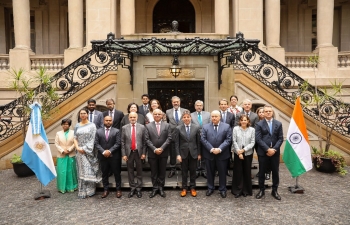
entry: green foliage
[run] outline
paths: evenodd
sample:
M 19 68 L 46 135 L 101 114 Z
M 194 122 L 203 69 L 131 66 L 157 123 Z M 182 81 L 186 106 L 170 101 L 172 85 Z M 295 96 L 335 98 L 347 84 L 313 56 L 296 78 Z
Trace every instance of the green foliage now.
M 22 158 L 21 160 L 21 156 L 19 156 L 15 154 L 14 154 L 11 159 L 11 163 L 16 164 L 14 163 L 19 163 L 17 164 L 22 163 L 23 163 Z
M 337 172 L 341 175 L 343 176 L 347 174 L 347 170 L 345 170 L 346 164 L 345 159 L 340 153 L 333 150 L 324 151 L 320 151 L 317 147 L 313 146 L 312 147 L 312 151 L 313 151 L 312 155 L 312 159 L 315 160 L 316 160 L 316 166 L 319 167 L 322 163 L 322 158 L 326 158 L 330 159 L 332 163 L 335 167 Z

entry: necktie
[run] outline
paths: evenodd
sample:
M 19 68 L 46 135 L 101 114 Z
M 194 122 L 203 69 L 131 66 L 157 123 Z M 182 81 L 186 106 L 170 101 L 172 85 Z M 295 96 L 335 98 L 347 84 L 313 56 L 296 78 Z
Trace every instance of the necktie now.
M 222 112 L 222 122 L 225 122 L 226 124 L 226 112 Z
M 106 137 L 106 141 L 108 141 L 109 133 L 109 128 L 106 128 L 105 137 Z
M 136 149 L 136 135 L 135 126 L 133 123 L 132 128 L 132 138 L 131 149 L 134 150 Z
M 179 121 L 178 110 L 176 108 L 175 113 L 175 118 L 177 124 Z
M 271 135 L 272 133 L 272 121 L 271 120 L 269 121 L 268 122 L 270 133 Z
M 113 111 L 111 109 L 109 112 L 109 116 L 112 117 L 112 122 L 113 120 Z
M 93 115 L 90 111 L 89 120 L 91 122 L 93 122 L 92 114 Z
M 190 131 L 189 126 L 186 126 L 186 131 L 188 139 L 190 136 Z
M 202 119 L 200 111 L 198 114 L 198 120 L 201 127 L 202 125 Z
M 160 124 L 158 123 L 157 122 L 156 126 L 158 134 L 159 136 L 160 134 Z
M 214 125 L 214 129 L 215 133 L 217 133 L 218 127 L 218 125 Z

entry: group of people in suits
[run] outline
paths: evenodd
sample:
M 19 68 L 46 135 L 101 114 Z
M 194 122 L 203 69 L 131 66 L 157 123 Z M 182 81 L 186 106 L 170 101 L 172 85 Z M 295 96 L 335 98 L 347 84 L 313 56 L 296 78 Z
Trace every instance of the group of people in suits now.
M 277 199 L 281 199 L 277 191 L 279 179 L 278 172 L 280 147 L 283 141 L 282 124 L 273 118 L 273 111 L 271 106 L 263 107 L 265 119 L 259 121 L 258 114 L 251 112 L 252 102 L 247 99 L 243 101 L 243 108 L 237 106 L 238 98 L 234 95 L 230 97 L 230 103 L 225 99 L 219 100 L 219 109 L 211 112 L 203 111 L 204 106 L 202 101 L 198 100 L 194 104 L 196 111 L 192 113 L 188 110 L 180 107 L 181 101 L 179 97 L 173 95 L 171 102 L 173 107 L 163 112 L 158 100 L 154 99 L 150 101 L 148 94 L 141 96 L 142 104 L 130 103 L 127 109 L 129 114 L 125 115 L 120 111 L 115 109 L 115 103 L 113 99 L 107 99 L 106 104 L 108 110 L 102 113 L 96 110 L 96 101 L 91 99 L 87 102 L 86 113 L 87 122 L 83 115 L 82 119 L 85 124 L 89 122 L 95 126 L 93 143 L 102 174 L 102 180 L 104 191 L 101 197 L 105 199 L 109 194 L 109 175 L 113 172 L 116 184 L 116 197 L 121 198 L 121 160 L 125 161 L 127 165 L 130 190 L 128 197 L 142 197 L 142 162 L 147 156 L 151 171 L 152 190 L 149 197 L 153 198 L 158 194 L 162 197 L 166 197 L 164 190 L 167 160 L 170 155 L 170 167 L 169 178 L 175 175 L 177 162 L 181 163 L 182 177 L 182 188 L 180 196 L 185 197 L 189 191 L 193 197 L 197 197 L 196 186 L 196 178 L 201 175 L 207 179 L 208 189 L 205 195 L 210 196 L 215 191 L 214 181 L 217 175 L 219 178 L 219 191 L 222 198 L 226 197 L 226 182 L 227 176 L 232 176 L 232 193 L 236 197 L 252 195 L 250 170 L 253 151 L 257 151 L 259 162 L 259 171 L 265 171 L 269 165 L 272 171 L 273 187 L 272 195 Z M 260 172 L 259 179 L 260 192 L 255 196 L 258 200 L 265 195 L 265 172 Z M 79 144 L 78 138 L 74 135 L 77 154 L 85 155 L 86 151 Z M 89 181 L 81 175 L 81 170 L 78 166 L 77 178 L 87 182 Z M 98 181 L 99 172 L 95 171 L 95 179 L 89 180 L 93 183 Z M 83 160 L 83 168 L 88 169 L 89 160 Z M 234 167 L 233 174 L 228 171 L 233 160 Z M 95 192 L 90 191 L 82 196 L 92 196 Z

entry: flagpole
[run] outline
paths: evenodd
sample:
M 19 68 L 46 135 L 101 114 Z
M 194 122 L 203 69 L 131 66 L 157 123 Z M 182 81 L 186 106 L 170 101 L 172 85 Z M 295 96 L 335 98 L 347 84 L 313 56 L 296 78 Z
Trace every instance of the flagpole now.
M 296 179 L 296 184 L 297 185 L 293 186 L 288 187 L 288 188 L 291 193 L 295 193 L 302 194 L 304 193 L 304 188 L 298 184 L 299 176 L 297 176 Z

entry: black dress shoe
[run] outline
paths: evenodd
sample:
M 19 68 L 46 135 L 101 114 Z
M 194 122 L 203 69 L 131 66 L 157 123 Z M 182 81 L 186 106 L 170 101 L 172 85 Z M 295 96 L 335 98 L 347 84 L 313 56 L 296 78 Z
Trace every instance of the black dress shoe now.
M 227 171 L 226 176 L 231 177 L 232 177 L 232 173 L 231 175 L 230 171 Z
M 208 189 L 206 193 L 206 196 L 208 196 L 212 195 L 214 191 L 210 189 Z
M 150 193 L 149 197 L 152 198 L 157 194 L 158 190 L 152 190 L 151 195 Z
M 174 176 L 175 174 L 175 170 L 171 170 L 168 175 L 168 178 L 170 178 Z
M 227 194 L 226 196 L 226 191 L 220 191 L 220 194 L 222 198 L 226 198 Z
M 270 173 L 266 173 L 265 176 L 265 180 L 270 180 Z
M 234 196 L 235 198 L 239 198 L 242 194 L 240 192 L 239 194 L 235 194 Z
M 133 190 L 129 192 L 131 193 L 128 194 L 128 198 L 134 197 L 133 196 L 135 193 L 135 191 Z
M 140 198 L 142 197 L 142 195 L 141 191 L 137 191 L 136 194 L 137 197 Z
M 205 172 L 203 172 L 202 174 L 202 178 L 203 176 L 206 180 L 207 178 L 207 176 Z
M 160 189 L 159 192 L 161 197 L 165 198 L 166 196 L 166 194 L 163 189 Z
M 245 193 L 242 194 L 243 197 L 247 197 L 247 194 Z
M 272 191 L 271 194 L 276 200 L 281 200 L 281 198 L 277 191 Z
M 260 190 L 258 194 L 256 195 L 256 199 L 261 199 L 265 194 L 265 192 L 261 190 Z

